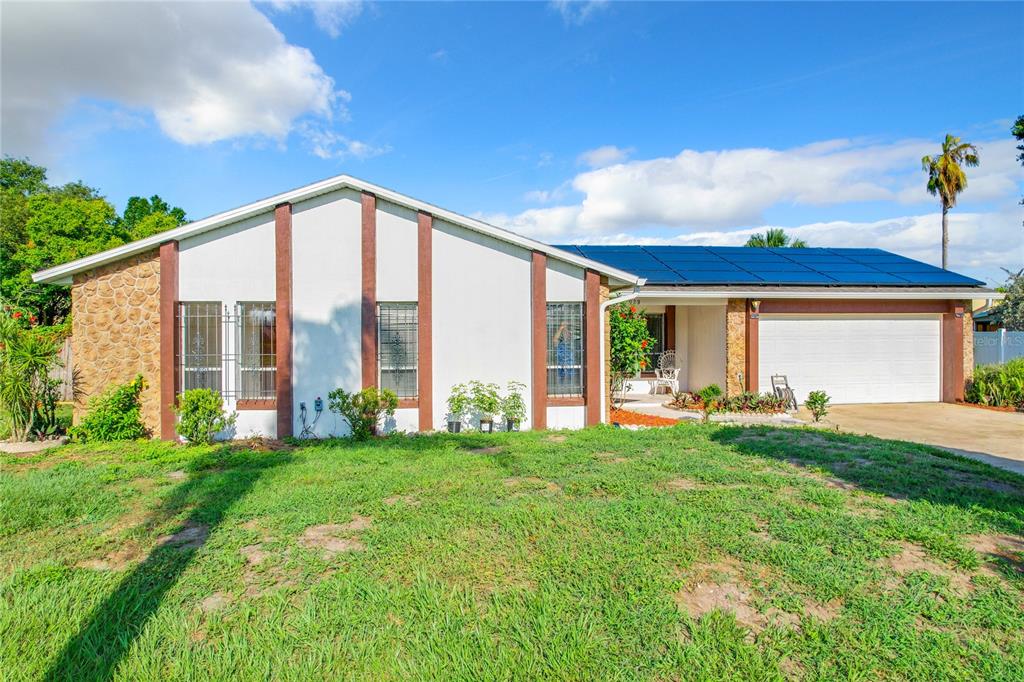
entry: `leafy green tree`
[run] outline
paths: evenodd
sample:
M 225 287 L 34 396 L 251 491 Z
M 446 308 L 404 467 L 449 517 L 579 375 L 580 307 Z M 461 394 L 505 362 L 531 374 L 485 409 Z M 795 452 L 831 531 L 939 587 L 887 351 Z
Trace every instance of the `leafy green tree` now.
M 621 404 L 628 389 L 628 379 L 647 369 L 649 349 L 656 341 L 650 333 L 644 312 L 632 303 L 626 302 L 609 308 L 610 352 L 612 395 L 620 394 L 619 403 Z
M 122 226 L 126 231 L 132 241 L 140 239 L 180 226 L 186 222 L 186 215 L 184 210 L 179 207 L 172 207 L 158 195 L 154 195 L 148 199 L 135 196 L 129 198 L 122 216 Z
M 791 238 L 782 228 L 769 228 L 766 233 L 757 233 L 751 236 L 745 244 L 746 247 L 772 248 L 782 248 L 786 247 L 795 248 L 806 248 L 808 245 L 804 240 L 796 238 Z
M 76 259 L 178 226 L 186 221 L 182 208 L 169 206 L 158 194 L 148 199 L 137 197 L 130 198 L 124 216 L 118 216 L 114 207 L 94 189 L 81 182 L 73 182 L 60 186 L 48 186 L 45 168 L 31 164 L 28 160 L 5 157 L 0 160 L 0 294 L 12 304 L 33 314 L 44 325 L 61 321 L 70 311 L 69 287 L 34 283 L 31 278 L 33 272 Z
M 968 183 L 964 167 L 976 167 L 980 164 L 976 147 L 972 144 L 962 142 L 961 138 L 947 134 L 943 142 L 941 154 L 934 156 L 923 156 L 922 161 L 922 168 L 928 174 L 927 189 L 931 195 L 940 197 L 942 209 L 942 268 L 947 270 L 948 260 L 948 211 L 956 205 L 958 195 L 966 189 Z
M 1004 328 L 1008 331 L 1024 331 L 1024 269 L 1014 272 L 1004 269 L 1008 275 L 1008 279 L 1005 285 L 999 289 L 1007 295 L 998 308 Z

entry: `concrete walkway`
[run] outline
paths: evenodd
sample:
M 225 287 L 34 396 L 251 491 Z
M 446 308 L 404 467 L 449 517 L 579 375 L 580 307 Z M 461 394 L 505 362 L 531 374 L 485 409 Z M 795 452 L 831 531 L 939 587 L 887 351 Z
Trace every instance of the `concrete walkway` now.
M 826 420 L 820 426 L 835 427 L 847 432 L 872 435 L 882 438 L 911 441 L 935 446 L 1024 475 L 1024 414 L 989 410 L 968 406 L 943 403 L 904 403 L 898 404 L 846 405 L 833 406 Z M 802 407 L 798 416 L 810 424 L 811 416 Z
M 626 401 L 621 408 L 643 414 L 679 420 L 699 420 L 703 417 L 700 412 L 693 410 L 678 410 L 667 406 L 666 403 L 671 397 L 666 395 L 640 394 L 627 394 Z M 712 422 L 753 425 L 758 424 L 774 426 L 805 426 L 804 422 L 788 414 L 754 414 L 720 413 L 711 415 Z

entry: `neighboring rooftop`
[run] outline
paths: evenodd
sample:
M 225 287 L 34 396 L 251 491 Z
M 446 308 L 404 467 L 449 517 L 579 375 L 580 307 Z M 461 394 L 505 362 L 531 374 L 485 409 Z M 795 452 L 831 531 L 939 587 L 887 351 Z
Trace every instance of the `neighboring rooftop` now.
M 556 247 L 646 278 L 646 285 L 732 285 L 889 286 L 896 287 L 985 286 L 983 282 L 918 261 L 879 249 L 863 248 L 780 248 L 618 245 L 614 246 L 560 245 Z

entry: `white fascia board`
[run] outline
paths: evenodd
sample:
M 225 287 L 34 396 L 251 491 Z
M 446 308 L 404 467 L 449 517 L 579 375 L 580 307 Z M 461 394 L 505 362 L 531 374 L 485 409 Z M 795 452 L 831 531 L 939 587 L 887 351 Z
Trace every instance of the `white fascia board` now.
M 467 217 L 347 175 L 341 175 L 273 196 L 102 252 L 34 273 L 32 281 L 55 284 L 70 284 L 74 274 L 146 251 L 167 242 L 184 239 L 270 211 L 280 204 L 295 203 L 344 188 L 367 192 L 393 203 L 422 212 L 526 249 L 538 251 L 558 260 L 607 275 L 612 286 L 642 286 L 646 280 L 633 274 L 565 251 L 478 220 Z
M 1004 299 L 1006 294 L 983 289 L 973 292 L 936 289 L 927 291 L 908 291 L 897 287 L 890 290 L 868 291 L 840 291 L 825 288 L 815 291 L 764 291 L 752 290 L 712 291 L 690 290 L 671 291 L 641 290 L 640 299 L 676 299 L 680 300 L 714 298 L 787 299 L 916 299 L 920 300 L 977 299 Z

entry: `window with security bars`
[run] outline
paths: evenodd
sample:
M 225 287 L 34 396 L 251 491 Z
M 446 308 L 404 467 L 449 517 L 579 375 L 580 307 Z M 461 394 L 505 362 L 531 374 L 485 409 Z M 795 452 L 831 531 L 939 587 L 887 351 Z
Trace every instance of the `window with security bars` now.
M 401 398 L 416 398 L 418 394 L 418 309 L 416 303 L 379 303 L 378 308 L 378 353 L 379 385 L 381 389 L 389 389 Z
M 583 343 L 583 303 L 548 303 L 546 322 L 547 352 L 547 371 L 548 397 L 582 397 L 583 393 L 584 348 Z
M 276 398 L 276 331 L 274 302 L 243 302 L 231 308 L 219 302 L 202 302 L 188 301 L 179 303 L 178 312 L 180 339 L 178 363 L 181 391 L 204 388 L 218 392 L 225 398 L 237 400 L 267 400 Z
M 237 397 L 241 399 L 274 399 L 276 395 L 276 339 L 275 302 L 245 302 L 238 304 L 238 330 Z
M 645 315 L 648 332 L 655 341 L 649 346 L 646 361 L 646 371 L 652 371 L 658 367 L 661 355 L 664 350 L 665 332 L 665 315 L 661 313 L 649 313 Z

